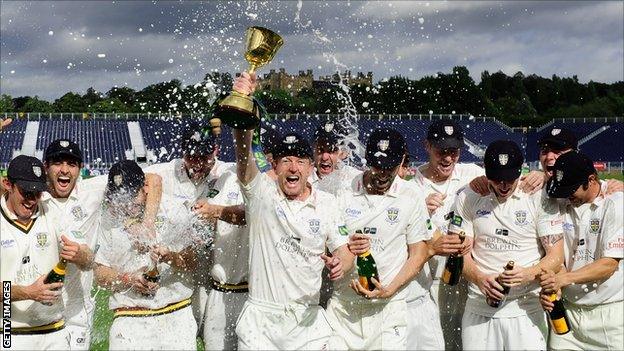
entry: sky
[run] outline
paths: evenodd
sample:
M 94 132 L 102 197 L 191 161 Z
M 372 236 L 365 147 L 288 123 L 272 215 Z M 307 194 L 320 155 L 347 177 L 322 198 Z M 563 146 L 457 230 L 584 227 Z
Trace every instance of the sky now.
M 283 67 L 289 74 L 312 68 L 315 77 L 349 69 L 352 73 L 372 71 L 375 82 L 398 74 L 416 79 L 441 72 L 450 73 L 453 66 L 466 66 L 478 84 L 482 71 L 533 74 L 548 77 L 554 75 L 569 77 L 576 75 L 581 82 L 596 81 L 609 83 L 624 80 L 624 2 L 620 1 L 478 1 L 380 1 L 222 1 L 214 2 L 180 1 L 0 1 L 0 93 L 14 96 L 34 95 L 52 101 L 69 91 L 83 94 L 90 86 L 103 93 L 115 86 L 126 86 L 139 90 L 150 84 L 178 78 L 185 85 L 197 84 L 212 70 L 238 72 L 247 67 L 244 57 L 244 33 L 247 26 L 258 25 L 272 29 L 283 37 L 285 43 L 271 63 L 259 69 L 260 74 Z

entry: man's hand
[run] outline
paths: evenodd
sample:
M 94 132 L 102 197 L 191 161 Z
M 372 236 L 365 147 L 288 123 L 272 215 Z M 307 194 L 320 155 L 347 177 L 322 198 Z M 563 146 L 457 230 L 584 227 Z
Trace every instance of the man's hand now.
M 504 287 L 496 281 L 497 274 L 493 274 L 487 275 L 482 273 L 477 279 L 476 283 L 482 293 L 486 296 L 499 301 L 503 300 L 505 295 L 502 292 Z
M 170 249 L 165 246 L 161 245 L 154 245 L 154 246 L 150 248 L 150 255 L 151 259 L 155 262 L 162 262 L 171 265 L 172 262 L 174 258 L 173 259 L 173 254 L 174 254 Z
M 366 252 L 370 249 L 370 240 L 368 236 L 364 234 L 359 233 L 355 233 L 349 237 L 349 241 L 347 246 L 352 253 L 357 256 Z
M 466 250 L 466 245 L 460 240 L 459 235 L 455 234 L 450 234 L 446 235 L 442 235 L 435 240 L 432 244 L 430 249 L 434 255 L 447 256 L 453 254 L 463 254 L 464 252 L 468 253 L 470 250 L 469 246 Z
M 447 196 L 448 195 L 435 192 L 430 194 L 425 199 L 428 211 L 429 211 L 429 215 L 433 214 L 437 209 L 438 208 L 443 206 L 444 204 L 444 200 Z
M 532 171 L 527 174 L 521 177 L 519 185 L 520 189 L 525 193 L 532 194 L 542 189 L 542 188 L 546 181 L 546 177 L 544 172 L 540 171 Z
M 329 278 L 333 281 L 339 279 L 343 277 L 343 270 L 342 263 L 339 257 L 334 256 L 330 257 L 325 254 L 322 254 L 321 257 L 329 271 Z
M 211 219 L 219 219 L 223 212 L 224 206 L 219 205 L 209 204 L 205 199 L 201 199 L 196 202 L 192 209 L 200 218 Z
M 527 274 L 527 270 L 523 267 L 515 265 L 512 270 L 506 270 L 502 272 L 499 276 L 499 282 L 504 285 L 510 287 L 518 286 L 530 282 L 531 278 Z
M 607 179 L 606 181 L 607 185 L 605 193 L 607 195 L 617 192 L 621 192 L 624 191 L 624 182 L 614 179 Z
M 61 258 L 74 263 L 80 260 L 81 256 L 80 255 L 80 244 L 69 239 L 65 235 L 61 235 L 61 240 L 63 244 L 62 249 L 60 254 Z
M 50 305 L 54 303 L 58 300 L 61 295 L 61 288 L 64 284 L 60 282 L 57 282 L 49 284 L 45 284 L 44 281 L 47 275 L 42 275 L 32 284 L 26 288 L 29 299 L 39 302 L 43 304 Z
M 246 72 L 242 72 L 240 76 L 236 77 L 233 84 L 233 90 L 241 94 L 248 95 L 252 95 L 256 89 L 257 83 L 257 77 L 255 72 L 250 74 Z
M 550 312 L 552 311 L 554 307 L 554 303 L 550 300 L 550 295 L 551 297 L 552 293 L 548 293 L 543 290 L 541 291 L 540 292 L 540 303 L 545 311 Z M 560 292 L 559 291 L 558 296 L 560 296 Z
M 358 295 L 362 296 L 367 299 L 384 299 L 389 298 L 393 296 L 395 292 L 390 290 L 385 287 L 378 281 L 373 277 L 371 280 L 375 286 L 375 288 L 372 292 L 362 286 L 359 281 L 354 279 L 351 281 L 350 286 Z
M 133 290 L 141 294 L 146 295 L 154 295 L 159 288 L 159 284 L 147 281 L 142 274 L 147 270 L 147 267 L 143 267 L 130 275 L 130 285 Z
M 12 120 L 11 118 L 6 118 L 8 119 L 0 120 L 0 131 L 6 127 L 10 124 L 11 124 Z
M 481 176 L 474 178 L 469 184 L 470 188 L 475 192 L 481 195 L 481 196 L 485 196 L 489 194 L 490 192 L 489 187 L 488 180 L 486 176 Z
M 550 270 L 542 269 L 539 275 L 540 285 L 542 289 L 545 293 L 549 294 L 560 291 L 564 287 L 568 285 L 568 284 L 564 282 L 563 275 L 554 273 L 554 271 Z

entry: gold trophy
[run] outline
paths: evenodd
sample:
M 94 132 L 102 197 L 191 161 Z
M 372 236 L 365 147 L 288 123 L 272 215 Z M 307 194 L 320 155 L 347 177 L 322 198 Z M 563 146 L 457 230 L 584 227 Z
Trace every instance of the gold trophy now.
M 216 117 L 221 119 L 227 125 L 236 129 L 250 129 L 260 124 L 259 112 L 255 106 L 253 100 L 250 96 L 242 94 L 233 90 L 231 94 L 221 101 L 218 108 L 215 113 Z M 246 48 L 245 58 L 249 63 L 248 73 L 252 73 L 258 68 L 270 62 L 283 44 L 283 40 L 279 35 L 268 29 L 254 26 L 250 27 L 246 30 Z

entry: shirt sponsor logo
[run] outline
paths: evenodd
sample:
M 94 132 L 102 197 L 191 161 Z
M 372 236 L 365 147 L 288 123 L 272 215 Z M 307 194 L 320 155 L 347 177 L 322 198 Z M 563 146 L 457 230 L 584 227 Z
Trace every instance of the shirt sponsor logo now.
M 74 221 L 79 221 L 87 217 L 87 215 L 83 209 L 80 205 L 76 205 L 78 206 L 74 206 L 71 210 L 71 212 L 74 217 Z
M 600 228 L 600 220 L 595 218 L 590 220 L 590 232 L 596 234 L 599 232 Z
M 491 211 L 480 209 L 476 211 L 476 218 L 485 217 L 491 214 Z
M 47 233 L 41 232 L 39 233 L 37 233 L 35 237 L 36 239 L 36 246 L 38 249 L 42 249 L 50 245 L 50 243 L 48 240 L 48 238 Z
M 364 227 L 363 230 L 363 234 L 368 234 L 373 235 L 377 234 L 377 228 L 375 227 Z
M 588 262 L 590 261 L 594 261 L 594 256 L 590 249 L 577 249 L 574 255 L 573 260 L 577 262 L 580 261 Z
M 485 247 L 486 249 L 498 251 L 516 251 L 520 249 L 517 239 L 514 239 L 503 236 L 499 237 L 486 237 Z
M 339 235 L 343 236 L 347 236 L 348 234 L 349 233 L 347 228 L 346 225 L 342 225 L 338 226 Z
M 496 235 L 508 236 L 509 235 L 509 231 L 506 229 L 496 229 L 495 232 Z
M 357 217 L 361 215 L 362 211 L 357 209 L 351 208 L 346 208 L 345 212 L 348 216 L 354 218 L 352 217 Z
M 1 240 L 1 244 L 2 248 L 9 248 L 15 246 L 16 242 L 14 239 L 10 239 L 6 240 Z
M 277 205 L 275 209 L 276 211 L 277 217 L 281 219 L 286 220 L 286 215 L 283 209 L 278 205 Z
M 558 219 L 551 220 L 550 223 L 551 226 L 556 226 L 562 224 L 563 222 L 562 218 L 556 218 Z
M 563 230 L 567 232 L 573 232 L 574 230 L 574 224 L 569 222 L 563 222 Z
M 426 222 L 426 226 L 427 230 L 432 230 L 433 228 L 431 221 L 431 219 L 427 219 Z
M 299 243 L 300 239 L 296 240 L 290 237 L 281 237 L 279 241 L 274 244 L 276 248 L 288 253 L 295 254 L 301 257 L 305 260 L 308 261 L 311 256 L 312 256 L 312 252 L 308 249 L 304 247 Z
M 227 194 L 227 198 L 230 200 L 236 200 L 238 197 L 238 192 L 230 192 Z
M 522 226 L 527 224 L 527 211 L 523 210 L 520 210 L 515 212 L 515 220 L 516 224 Z
M 608 249 L 624 249 L 624 238 L 619 237 L 617 240 L 608 242 Z
M 585 244 L 585 239 L 579 239 L 578 242 L 578 246 L 581 246 Z
M 310 232 L 314 235 L 318 234 L 320 229 L 320 220 L 316 218 L 311 218 L 313 219 L 309 219 L 308 221 Z
M 71 231 L 72 235 L 76 238 L 78 239 L 82 239 L 85 238 L 84 232 L 83 234 L 81 231 Z
M 399 209 L 395 207 L 393 207 L 387 209 L 387 222 L 391 223 L 389 224 L 394 224 L 398 223 L 399 219 Z
M 30 261 L 30 256 L 26 256 L 22 258 L 22 264 L 28 264 Z
M 219 195 L 219 190 L 212 188 L 214 189 L 210 189 L 207 195 L 210 198 L 214 198 L 218 193 Z

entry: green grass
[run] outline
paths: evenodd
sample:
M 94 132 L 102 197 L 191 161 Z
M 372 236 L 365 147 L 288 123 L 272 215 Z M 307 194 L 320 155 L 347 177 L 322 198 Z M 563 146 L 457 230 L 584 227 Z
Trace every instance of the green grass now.
M 102 351 L 109 350 L 109 344 L 108 340 L 109 332 L 113 319 L 113 314 L 108 307 L 108 301 L 110 294 L 107 290 L 97 288 L 93 288 L 92 293 L 95 297 L 96 303 L 96 311 L 95 311 L 90 350 L 95 351 L 95 350 Z M 197 337 L 197 350 L 204 351 L 203 341 Z
M 616 179 L 622 181 L 624 181 L 624 173 L 621 171 L 612 171 L 610 172 L 599 172 L 599 175 L 601 179 Z

